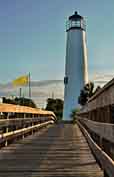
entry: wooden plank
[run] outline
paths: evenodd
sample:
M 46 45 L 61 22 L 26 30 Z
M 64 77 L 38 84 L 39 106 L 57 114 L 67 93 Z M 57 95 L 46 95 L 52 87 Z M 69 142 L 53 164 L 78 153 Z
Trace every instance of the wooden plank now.
M 49 127 L 51 128 L 46 129 L 34 135 L 28 137 L 23 140 L 21 140 L 14 144 L 9 146 L 2 149 L 0 153 L 0 176 L 5 177 L 43 177 L 47 176 L 54 177 L 58 176 L 65 177 L 99 177 L 103 177 L 103 173 L 92 154 L 90 149 L 85 139 L 77 125 L 69 124 L 60 124 Z
M 0 103 L 0 112 L 13 113 L 25 113 L 29 114 L 27 113 L 40 115 L 43 116 L 47 116 L 45 115 L 52 116 L 53 118 L 57 118 L 56 117 L 54 113 L 50 111 L 44 110 L 38 108 L 34 108 L 26 106 L 14 105 L 12 104 Z

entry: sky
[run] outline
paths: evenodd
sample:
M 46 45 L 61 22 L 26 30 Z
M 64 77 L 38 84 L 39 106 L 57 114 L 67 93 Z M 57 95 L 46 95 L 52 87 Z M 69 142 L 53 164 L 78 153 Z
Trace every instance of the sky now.
M 88 62 L 89 78 L 97 74 L 105 75 L 109 74 L 114 75 L 114 0 L 107 1 L 107 0 L 51 0 L 0 0 L 0 83 L 5 83 L 9 82 L 19 76 L 24 74 L 31 73 L 32 80 L 49 80 L 64 79 L 66 40 L 65 24 L 68 17 L 74 13 L 74 11 L 78 11 L 80 14 L 86 18 L 87 28 L 87 38 L 88 58 Z

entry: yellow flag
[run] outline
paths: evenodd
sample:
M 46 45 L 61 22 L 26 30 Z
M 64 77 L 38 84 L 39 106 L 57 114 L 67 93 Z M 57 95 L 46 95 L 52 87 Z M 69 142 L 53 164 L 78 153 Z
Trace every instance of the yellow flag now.
M 13 81 L 13 86 L 20 86 L 28 84 L 29 80 L 29 76 L 27 75 L 23 76 L 22 76 L 18 78 Z

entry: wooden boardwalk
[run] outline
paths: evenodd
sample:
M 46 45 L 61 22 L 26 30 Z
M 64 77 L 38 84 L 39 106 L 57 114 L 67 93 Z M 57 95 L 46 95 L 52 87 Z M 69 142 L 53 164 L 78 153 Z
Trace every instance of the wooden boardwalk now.
M 90 149 L 85 139 L 77 125 L 69 124 L 59 124 L 57 125 L 53 125 L 49 128 L 41 130 L 41 132 L 30 136 L 22 140 L 18 141 L 11 145 L 0 150 L 0 177 L 57 177 L 55 176 L 64 177 L 103 177 L 103 173 L 92 154 Z

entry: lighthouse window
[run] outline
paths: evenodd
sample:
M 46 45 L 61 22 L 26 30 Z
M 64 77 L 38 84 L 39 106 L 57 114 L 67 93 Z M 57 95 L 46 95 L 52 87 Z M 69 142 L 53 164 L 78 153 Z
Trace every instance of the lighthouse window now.
M 72 27 L 75 27 L 76 26 L 76 22 L 74 21 L 72 21 Z
M 77 21 L 76 24 L 77 27 L 80 27 L 80 21 Z
M 81 26 L 80 21 L 73 21 L 70 23 L 70 27 L 80 27 Z
M 68 77 L 64 77 L 64 84 L 68 84 Z

